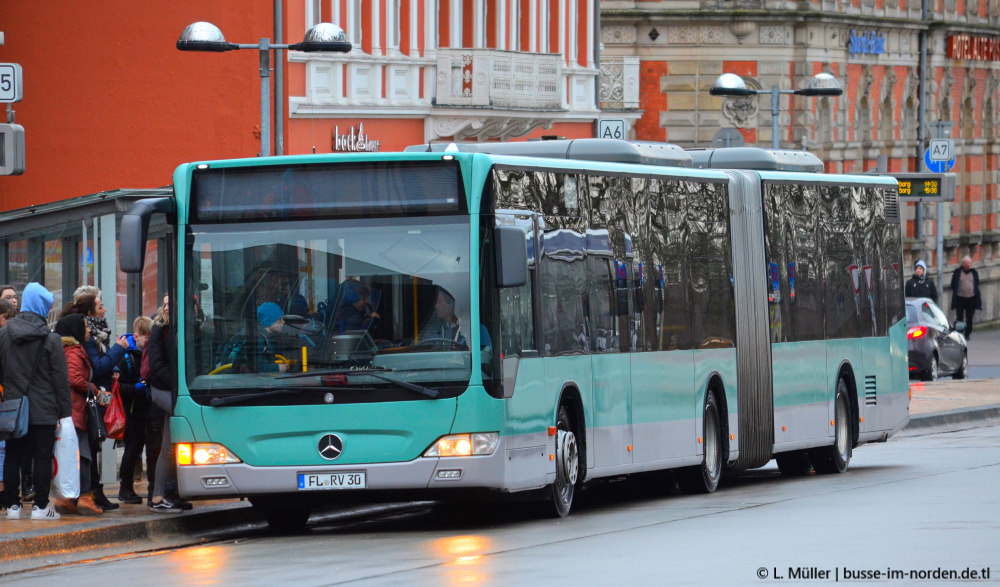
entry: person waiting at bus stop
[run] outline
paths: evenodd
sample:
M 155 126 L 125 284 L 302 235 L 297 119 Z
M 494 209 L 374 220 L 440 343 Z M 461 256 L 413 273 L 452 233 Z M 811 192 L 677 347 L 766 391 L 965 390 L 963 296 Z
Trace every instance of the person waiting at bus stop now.
M 956 320 L 965 322 L 966 327 L 964 333 L 966 339 L 970 339 L 973 328 L 973 318 L 976 310 L 982 310 L 979 275 L 977 270 L 972 268 L 972 261 L 970 256 L 966 256 L 962 259 L 961 266 L 954 271 L 951 282 L 952 298 L 951 306 L 956 312 Z
M 934 281 L 930 278 L 926 276 L 926 265 L 923 260 L 918 260 L 914 267 L 913 274 L 910 279 L 906 282 L 904 290 L 906 297 L 925 297 L 937 302 L 937 291 Z

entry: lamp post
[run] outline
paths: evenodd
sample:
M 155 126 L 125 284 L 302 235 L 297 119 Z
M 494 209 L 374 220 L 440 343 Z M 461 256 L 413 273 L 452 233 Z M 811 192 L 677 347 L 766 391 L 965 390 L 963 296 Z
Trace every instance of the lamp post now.
M 331 23 L 318 23 L 308 29 L 301 44 L 271 44 L 269 38 L 261 38 L 257 44 L 227 43 L 221 30 L 210 22 L 195 22 L 185 28 L 176 44 L 178 50 L 191 51 L 222 52 L 243 49 L 255 49 L 259 51 L 259 71 L 261 79 L 261 119 L 260 156 L 271 156 L 270 141 L 270 50 L 290 49 L 306 52 L 351 52 L 352 46 L 341 28 Z
M 779 149 L 779 119 L 780 111 L 779 94 L 790 94 L 816 97 L 821 96 L 838 96 L 842 94 L 843 90 L 836 78 L 830 74 L 821 72 L 810 78 L 806 88 L 795 90 L 782 90 L 776 85 L 769 90 L 748 88 L 741 76 L 730 73 L 721 74 L 715 81 L 709 91 L 712 96 L 747 96 L 759 94 L 771 94 L 772 126 L 772 148 Z

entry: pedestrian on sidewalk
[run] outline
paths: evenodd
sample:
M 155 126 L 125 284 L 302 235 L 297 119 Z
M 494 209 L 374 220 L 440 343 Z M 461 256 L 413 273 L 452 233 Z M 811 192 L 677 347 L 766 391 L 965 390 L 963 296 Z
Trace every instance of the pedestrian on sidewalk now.
M 954 271 L 951 282 L 952 296 L 951 308 L 956 310 L 956 321 L 964 321 L 966 326 L 964 333 L 967 340 L 971 338 L 971 333 L 973 329 L 973 318 L 976 310 L 982 310 L 979 282 L 979 275 L 977 270 L 972 268 L 972 261 L 970 255 L 962 258 L 961 266 Z
M 80 473 L 80 497 L 75 503 L 68 499 L 56 499 L 55 507 L 62 513 L 78 513 L 86 515 L 99 515 L 105 512 L 94 502 L 91 469 L 93 454 L 88 438 L 87 410 L 86 406 L 88 394 L 95 393 L 91 380 L 92 368 L 83 344 L 90 339 L 90 331 L 83 315 L 78 313 L 72 313 L 60 318 L 55 327 L 55 333 L 60 335 L 67 364 L 69 385 L 72 392 L 72 417 L 79 443 Z
M 142 454 L 145 438 L 150 401 L 148 388 L 141 377 L 141 366 L 142 350 L 145 346 L 151 330 L 152 320 L 145 316 L 139 316 L 133 322 L 133 332 L 125 337 L 131 341 L 124 357 L 117 367 L 119 391 L 126 415 L 126 425 L 124 435 L 124 450 L 120 467 L 120 487 L 117 500 L 124 503 L 133 504 L 142 503 L 142 499 L 134 492 L 134 472 Z M 154 466 L 147 454 L 147 471 Z
M 7 289 L 14 289 L 9 286 L 0 286 L 0 328 L 4 327 L 8 321 L 16 315 L 16 306 L 11 303 L 7 298 L 1 296 L 7 293 Z M 4 490 L 3 475 L 3 470 L 6 453 L 6 446 L 5 441 L 0 441 L 0 496 L 2 496 Z M 2 381 L 0 381 L 0 398 L 3 394 Z
M 22 482 L 21 495 L 23 501 L 32 501 L 34 497 L 34 491 L 32 483 L 32 457 L 33 451 L 30 445 L 30 438 L 29 444 L 22 453 L 22 459 L 19 464 Z M 18 302 L 18 297 L 16 289 L 13 285 L 8 284 L 0 285 L 0 299 L 13 305 L 15 315 L 19 311 Z
M 175 458 L 170 435 L 170 420 L 176 400 L 176 330 L 171 327 L 169 297 L 164 296 L 164 302 L 153 322 L 146 348 L 149 370 L 146 382 L 150 386 L 152 402 L 162 411 L 162 432 L 161 449 L 157 460 L 153 490 L 149 506 L 154 512 L 175 513 L 191 508 L 189 504 L 175 495 L 168 495 L 168 489 L 177 485 Z
M 926 276 L 926 265 L 923 260 L 918 260 L 914 267 L 913 274 L 910 279 L 906 282 L 904 290 L 906 297 L 925 297 L 937 302 L 937 289 L 933 280 Z
M 22 453 L 30 448 L 32 457 L 35 495 L 31 516 L 32 520 L 58 520 L 60 516 L 49 503 L 49 489 L 51 483 L 56 426 L 59 420 L 71 415 L 71 398 L 66 361 L 60 337 L 49 330 L 46 320 L 53 301 L 53 294 L 38 283 L 32 282 L 25 287 L 22 298 L 21 312 L 0 329 L 0 376 L 6 400 L 26 396 L 29 400 L 29 432 L 24 438 L 7 440 L 7 453 L 4 465 L 4 485 L 3 504 L 8 520 L 21 518 L 22 505 L 18 492 L 20 486 L 20 471 L 18 466 Z
M 113 341 L 106 319 L 106 309 L 101 299 L 101 291 L 94 286 L 80 286 L 74 293 L 74 311 L 83 314 L 91 332 L 91 340 L 84 344 L 93 369 L 92 381 L 99 390 L 109 392 L 112 388 L 115 368 L 124 356 L 128 343 L 124 335 Z M 99 465 L 103 446 L 98 444 L 91 447 L 94 458 L 91 464 L 91 477 L 93 484 L 95 502 L 106 511 L 118 509 L 120 504 L 111 502 L 104 494 Z M 98 408 L 99 415 L 103 418 L 105 413 L 105 405 Z M 116 459 L 117 455 L 112 451 L 112 458 Z

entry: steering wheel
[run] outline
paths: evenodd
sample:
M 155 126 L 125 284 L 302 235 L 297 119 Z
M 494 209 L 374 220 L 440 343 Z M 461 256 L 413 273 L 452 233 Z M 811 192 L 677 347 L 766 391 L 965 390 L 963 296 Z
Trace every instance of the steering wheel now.
M 456 341 L 449 338 L 439 337 L 433 337 L 429 338 L 422 338 L 414 345 L 418 347 L 425 346 L 429 346 L 445 350 L 457 351 L 468 350 L 468 347 Z

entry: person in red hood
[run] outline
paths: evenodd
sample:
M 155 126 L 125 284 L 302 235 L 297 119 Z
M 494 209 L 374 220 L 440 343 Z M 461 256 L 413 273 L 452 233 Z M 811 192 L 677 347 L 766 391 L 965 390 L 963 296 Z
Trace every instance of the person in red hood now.
M 90 331 L 83 314 L 74 313 L 66 315 L 56 323 L 55 332 L 61 337 L 68 370 L 68 378 L 72 394 L 72 417 L 79 443 L 80 465 L 80 496 L 75 505 L 71 500 L 65 499 L 56 500 L 56 506 L 59 511 L 65 513 L 78 513 L 86 515 L 99 515 L 105 513 L 94 501 L 91 474 L 91 462 L 93 458 L 88 441 L 86 400 L 94 385 L 90 381 L 92 377 L 92 367 L 84 345 L 90 337 Z

